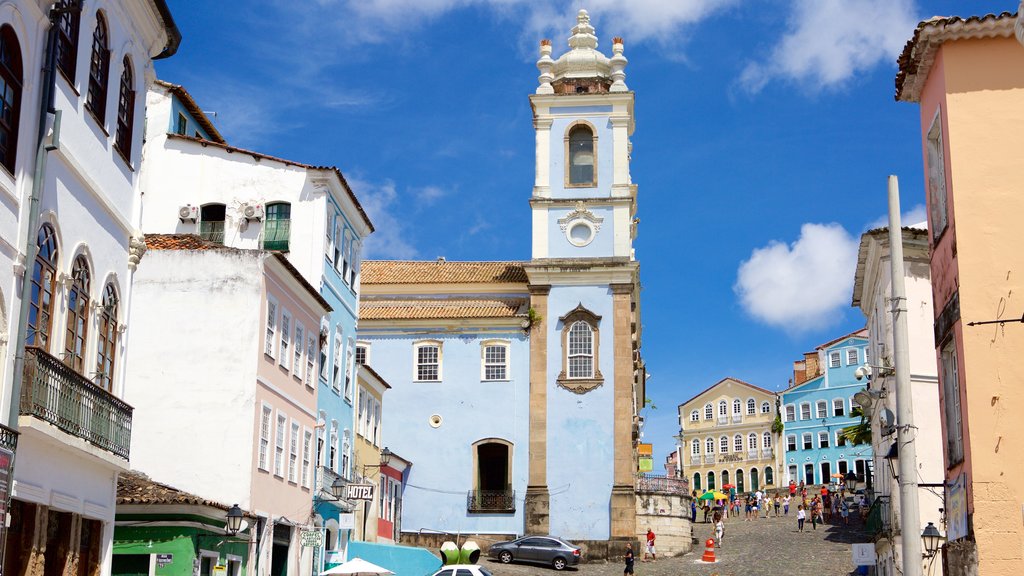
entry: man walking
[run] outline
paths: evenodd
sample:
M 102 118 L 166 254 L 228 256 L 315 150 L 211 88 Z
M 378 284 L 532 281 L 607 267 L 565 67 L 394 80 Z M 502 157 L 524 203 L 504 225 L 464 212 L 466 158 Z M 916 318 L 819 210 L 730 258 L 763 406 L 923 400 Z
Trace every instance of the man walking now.
M 631 544 L 627 543 L 624 557 L 625 565 L 624 572 L 624 576 L 628 576 L 634 574 L 634 556 Z

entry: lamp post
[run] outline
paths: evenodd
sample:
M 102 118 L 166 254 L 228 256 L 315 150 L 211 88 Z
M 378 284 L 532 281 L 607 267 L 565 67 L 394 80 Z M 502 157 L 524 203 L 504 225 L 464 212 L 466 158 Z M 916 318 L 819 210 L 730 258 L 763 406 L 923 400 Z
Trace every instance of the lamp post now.
M 942 545 L 942 543 L 945 539 L 936 528 L 932 522 L 928 522 L 921 535 L 921 538 L 925 549 L 923 555 L 926 558 L 934 557 Z
M 230 536 L 235 536 L 240 531 L 242 522 L 244 515 L 238 504 L 234 504 L 228 511 L 226 517 L 226 530 Z

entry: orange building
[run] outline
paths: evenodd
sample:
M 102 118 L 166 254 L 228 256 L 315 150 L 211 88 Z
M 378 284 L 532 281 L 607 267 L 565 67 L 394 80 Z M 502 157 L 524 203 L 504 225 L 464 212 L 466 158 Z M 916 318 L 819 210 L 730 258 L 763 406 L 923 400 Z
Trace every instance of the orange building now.
M 1015 15 L 1005 14 L 965 18 L 934 18 L 919 24 L 899 60 L 895 99 L 919 104 L 929 218 L 928 223 L 936 353 L 939 374 L 946 475 L 944 574 L 997 576 L 1019 572 L 1024 563 L 1024 524 L 1020 515 L 1024 505 L 1024 429 L 1018 419 L 1024 407 L 1024 324 L 1020 323 L 1024 309 L 1024 262 L 1020 218 L 1024 210 L 1024 173 L 1019 168 L 1024 141 L 1024 48 L 1014 37 Z

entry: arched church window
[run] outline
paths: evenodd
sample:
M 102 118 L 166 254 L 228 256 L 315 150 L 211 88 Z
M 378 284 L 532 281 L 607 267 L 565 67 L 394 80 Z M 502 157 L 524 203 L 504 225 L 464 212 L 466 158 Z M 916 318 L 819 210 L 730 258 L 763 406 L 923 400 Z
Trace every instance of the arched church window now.
M 88 86 L 86 98 L 86 106 L 92 113 L 102 128 L 105 121 L 105 116 L 108 84 L 109 64 L 108 32 L 105 18 L 101 10 L 97 15 L 97 20 L 93 35 Z
M 23 73 L 21 52 L 17 37 L 12 27 L 6 24 L 0 30 L 0 162 L 14 175 L 17 146 Z
M 562 323 L 563 368 L 557 380 L 558 384 L 574 392 L 585 393 L 604 382 L 599 366 L 599 329 L 600 317 L 580 305 L 558 320 Z
M 592 126 L 585 122 L 577 122 L 569 128 L 566 138 L 567 174 L 567 185 L 571 187 L 595 187 L 597 182 L 596 162 L 597 158 L 596 147 L 596 135 Z
M 111 392 L 114 375 L 115 358 L 117 346 L 118 332 L 117 320 L 118 316 L 118 306 L 119 302 L 116 289 L 112 283 L 107 283 L 102 298 L 100 316 L 98 349 L 97 354 L 97 370 L 96 381 L 98 385 Z
M 77 372 L 81 373 L 84 365 L 84 357 L 88 333 L 90 302 L 89 296 L 91 280 L 89 267 L 85 257 L 78 255 L 74 261 L 71 277 L 72 282 L 67 295 L 67 316 L 64 358 L 65 363 Z

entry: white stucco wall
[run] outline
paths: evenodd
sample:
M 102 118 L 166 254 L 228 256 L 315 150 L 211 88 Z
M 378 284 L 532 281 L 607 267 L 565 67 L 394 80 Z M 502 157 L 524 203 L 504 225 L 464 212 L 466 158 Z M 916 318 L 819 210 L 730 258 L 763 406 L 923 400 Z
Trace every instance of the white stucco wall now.
M 136 408 L 133 429 L 133 467 L 147 473 L 157 480 L 216 501 L 236 503 L 249 510 L 254 434 L 256 371 L 262 323 L 260 316 L 263 287 L 262 255 L 255 252 L 225 251 L 149 251 L 140 267 L 135 280 L 136 297 L 132 312 L 135 329 L 126 400 Z

